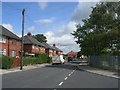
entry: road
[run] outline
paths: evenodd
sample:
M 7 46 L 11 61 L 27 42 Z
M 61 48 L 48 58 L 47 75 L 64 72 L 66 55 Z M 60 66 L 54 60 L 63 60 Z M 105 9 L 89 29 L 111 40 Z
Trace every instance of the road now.
M 3 88 L 118 88 L 118 81 L 117 79 L 103 76 L 94 74 L 79 70 L 77 67 L 78 65 L 78 63 L 66 63 L 63 65 L 50 65 L 45 67 L 29 70 L 18 72 L 13 73 L 5 74 L 2 76 L 3 80 L 3 84 L 2 82 Z

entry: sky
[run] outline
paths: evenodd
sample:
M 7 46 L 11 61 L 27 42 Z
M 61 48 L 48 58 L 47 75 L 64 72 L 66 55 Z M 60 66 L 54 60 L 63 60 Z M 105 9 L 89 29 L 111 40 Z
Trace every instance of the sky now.
M 7 28 L 14 33 L 20 37 L 21 37 L 22 31 L 22 11 L 24 7 L 25 9 L 25 29 L 24 33 L 25 35 L 29 32 L 33 33 L 32 34 L 32 35 L 39 34 L 44 34 L 47 38 L 47 42 L 51 45 L 56 44 L 56 46 L 62 50 L 65 54 L 71 51 L 76 51 L 74 52 L 80 51 L 80 47 L 75 42 L 75 38 L 69 33 L 71 33 L 76 30 L 76 25 L 79 24 L 83 24 L 82 19 L 87 19 L 89 16 L 91 12 L 91 7 L 95 6 L 96 2 L 2 2 L 2 25 Z

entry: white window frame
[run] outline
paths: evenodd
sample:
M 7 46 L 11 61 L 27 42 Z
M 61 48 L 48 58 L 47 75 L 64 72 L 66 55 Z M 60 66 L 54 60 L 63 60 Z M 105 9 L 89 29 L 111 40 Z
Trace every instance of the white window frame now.
M 14 57 L 16 56 L 16 51 L 12 50 L 11 49 L 10 54 L 13 58 Z
M 6 37 L 1 35 L 0 36 L 0 42 L 5 43 L 6 43 Z
M 32 45 L 32 49 L 36 48 L 34 47 L 36 46 Z
M 14 39 L 12 39 L 12 44 L 16 44 L 17 41 Z
M 39 49 L 39 46 L 36 46 L 36 49 Z
M 0 49 L 0 54 L 5 55 L 6 55 L 6 49 Z

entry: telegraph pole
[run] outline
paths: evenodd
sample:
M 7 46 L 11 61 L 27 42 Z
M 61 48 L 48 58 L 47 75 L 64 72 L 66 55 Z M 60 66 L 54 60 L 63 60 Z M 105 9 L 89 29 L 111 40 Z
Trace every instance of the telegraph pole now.
M 23 48 L 24 44 L 23 46 L 24 34 L 24 19 L 25 9 L 23 9 L 22 14 L 22 36 L 21 49 L 21 55 L 20 66 L 20 70 L 24 69 L 23 68 L 23 51 L 24 53 Z

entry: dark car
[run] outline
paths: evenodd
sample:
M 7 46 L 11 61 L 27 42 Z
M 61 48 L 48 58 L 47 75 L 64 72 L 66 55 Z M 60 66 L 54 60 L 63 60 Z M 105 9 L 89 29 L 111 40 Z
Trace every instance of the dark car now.
M 68 57 L 68 62 L 72 61 L 72 57 Z

